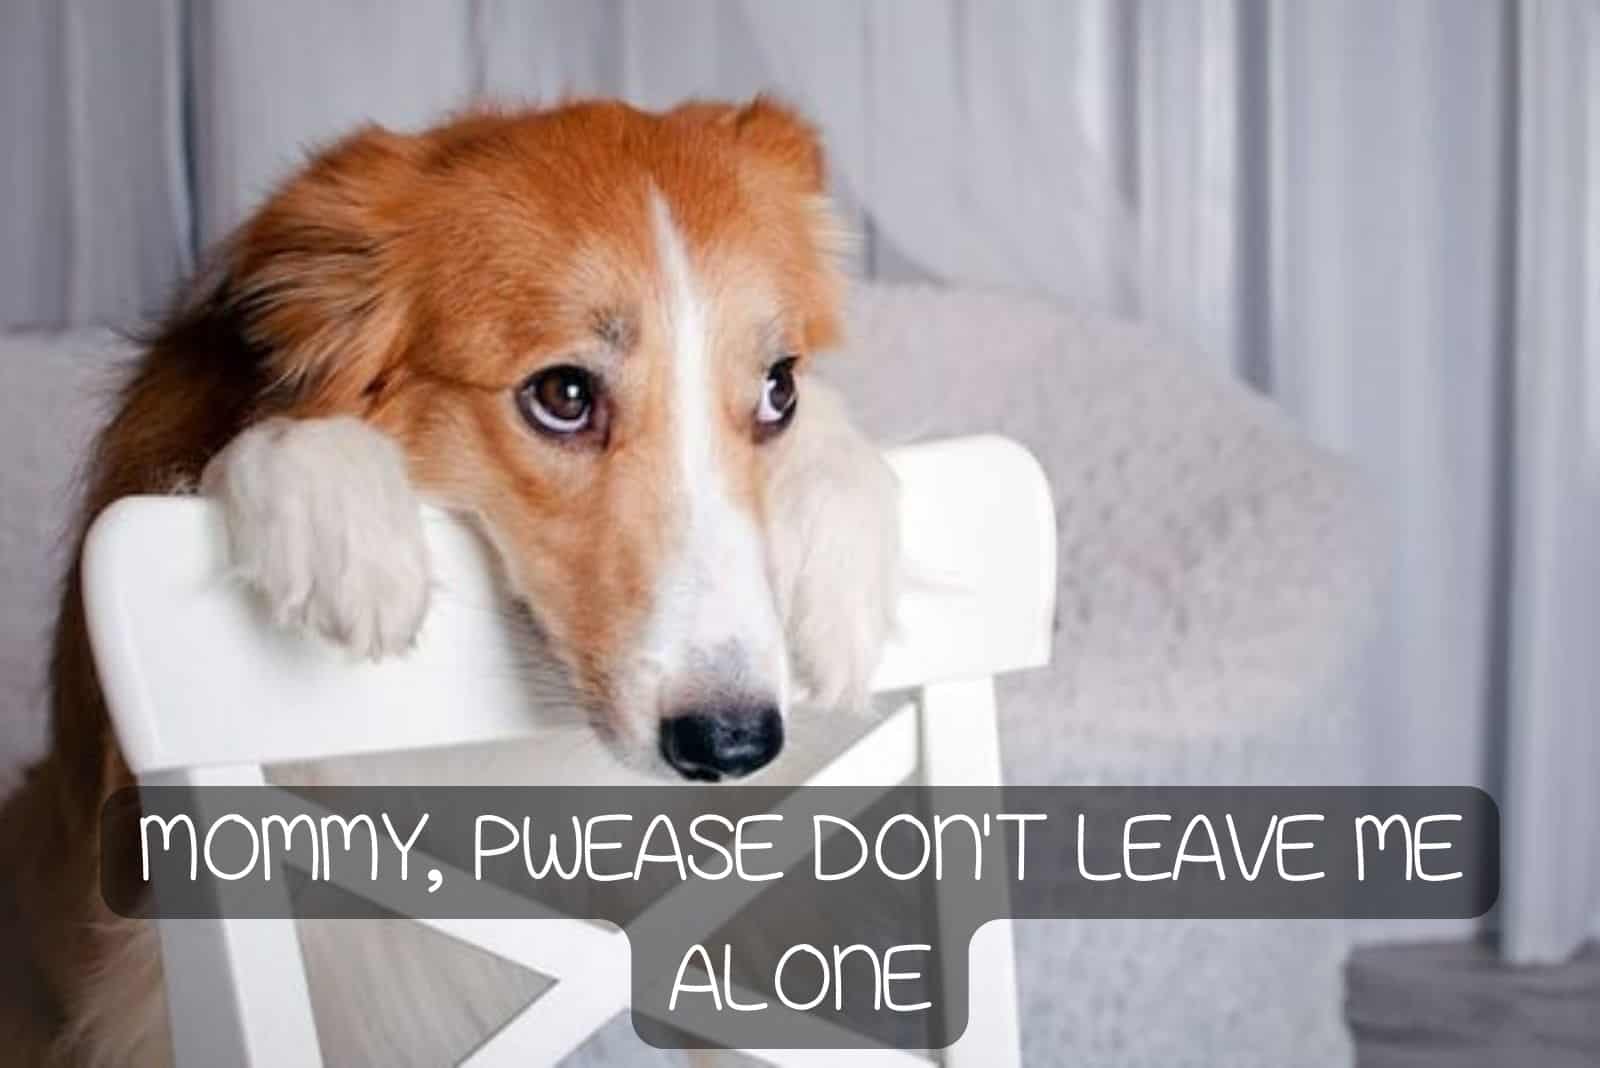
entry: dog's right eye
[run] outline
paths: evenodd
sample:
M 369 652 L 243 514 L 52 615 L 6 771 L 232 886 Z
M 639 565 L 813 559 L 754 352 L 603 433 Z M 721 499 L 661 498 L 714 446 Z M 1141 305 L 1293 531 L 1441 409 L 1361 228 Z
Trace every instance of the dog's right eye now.
M 561 436 L 576 434 L 589 428 L 594 420 L 597 386 L 594 376 L 582 368 L 570 365 L 561 365 L 543 370 L 531 376 L 517 391 L 517 403 L 523 417 L 535 430 Z

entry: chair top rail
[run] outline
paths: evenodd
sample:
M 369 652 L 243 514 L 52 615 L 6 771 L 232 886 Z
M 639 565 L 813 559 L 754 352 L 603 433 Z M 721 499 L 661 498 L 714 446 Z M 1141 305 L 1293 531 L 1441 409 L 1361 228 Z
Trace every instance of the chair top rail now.
M 535 737 L 544 732 L 587 728 L 572 719 L 568 704 L 552 698 L 560 683 L 538 677 L 508 615 L 492 558 L 482 539 L 459 518 L 429 509 L 424 524 L 435 576 L 434 598 L 417 645 L 409 654 L 377 663 L 360 661 L 318 639 L 271 625 L 255 598 L 229 575 L 223 522 L 213 503 L 194 497 L 132 497 L 115 503 L 94 522 L 85 544 L 83 570 L 88 625 L 100 678 L 125 756 L 136 775 L 217 764 L 270 763 Z M 873 678 L 874 690 L 893 690 L 1038 666 L 1048 661 L 1055 585 L 1055 523 L 1049 488 L 1038 464 L 1024 448 L 1001 437 L 947 439 L 893 450 L 886 455 L 898 478 L 906 578 L 897 609 L 895 632 Z

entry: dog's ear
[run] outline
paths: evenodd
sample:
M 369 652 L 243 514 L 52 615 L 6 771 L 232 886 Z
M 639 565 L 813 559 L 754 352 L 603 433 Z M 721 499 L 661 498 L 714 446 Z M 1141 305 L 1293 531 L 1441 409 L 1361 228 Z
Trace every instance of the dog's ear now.
M 853 236 L 839 218 L 826 191 L 825 155 L 817 129 L 788 107 L 768 97 L 760 96 L 736 111 L 733 121 L 738 141 L 778 172 L 790 175 L 804 194 L 811 238 L 820 255 L 807 288 L 806 306 L 810 309 L 805 325 L 805 343 L 809 351 L 836 346 L 843 332 L 840 314 L 844 284 L 839 268 L 854 246 Z
M 798 195 L 810 245 L 815 253 L 790 274 L 798 290 L 797 303 L 806 310 L 803 328 L 805 347 L 809 352 L 834 347 L 842 335 L 841 314 L 843 279 L 840 267 L 855 247 L 854 235 L 840 221 L 826 192 L 825 153 L 817 129 L 788 106 L 762 94 L 742 105 L 700 101 L 683 104 L 668 114 L 672 120 L 712 125 L 732 134 L 735 144 L 766 178 L 774 179 Z
M 226 256 L 226 300 L 241 319 L 246 336 L 262 352 L 273 384 L 290 387 L 300 409 L 322 412 L 355 410 L 391 367 L 403 348 L 408 319 L 404 284 L 395 276 L 394 237 L 401 227 L 398 207 L 419 171 L 420 140 L 370 126 L 318 153 L 300 172 L 287 181 L 231 239 Z
M 765 163 L 794 180 L 805 193 L 823 194 L 826 178 L 825 157 L 820 137 L 815 127 L 786 105 L 769 96 L 759 95 L 746 104 L 739 105 L 720 102 L 694 101 L 675 108 L 669 115 L 677 120 L 715 124 L 731 130 L 737 142 Z
M 815 127 L 788 107 L 766 96 L 758 96 L 738 111 L 734 120 L 738 140 L 774 165 L 795 176 L 809 193 L 823 194 L 826 180 L 825 157 L 820 137 Z

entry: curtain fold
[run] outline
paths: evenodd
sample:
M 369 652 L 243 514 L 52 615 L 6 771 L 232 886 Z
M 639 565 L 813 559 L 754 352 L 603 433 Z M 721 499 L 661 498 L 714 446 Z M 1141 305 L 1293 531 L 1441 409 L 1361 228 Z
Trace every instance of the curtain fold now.
M 13 105 L 0 121 L 11 153 L 0 175 L 0 324 L 132 323 L 313 144 L 367 119 L 412 128 L 480 94 L 544 102 L 568 94 L 611 93 L 654 107 L 688 96 L 779 91 L 809 112 L 827 132 L 838 199 L 864 236 L 866 273 L 1025 290 L 1152 321 L 1217 367 L 1270 393 L 1314 438 L 1360 463 L 1388 514 L 1392 551 L 1382 627 L 1364 674 L 1364 742 L 1372 781 L 1480 783 L 1505 805 L 1503 944 L 1515 960 L 1559 958 L 1589 931 L 1600 907 L 1600 845 L 1579 835 L 1600 807 L 1594 637 L 1600 624 L 1600 308 L 1600 14 L 1584 0 L 1424 0 L 1295 4 L 1256 0 L 1023 0 L 1006 6 L 943 0 L 764 2 L 597 0 L 419 2 L 16 0 L 0 13 L 0 82 Z
M 449 4 L 306 0 L 210 0 L 191 6 L 194 128 L 193 171 L 198 235 L 202 248 L 226 234 L 310 149 L 369 121 L 405 129 L 420 126 L 468 100 L 477 84 L 470 8 Z
M 160 307 L 176 279 L 190 267 L 191 234 L 182 53 L 185 32 L 179 0 L 108 4 L 85 0 L 16 0 L 0 7 L 0 97 L 6 101 L 0 128 L 7 149 L 0 174 L 0 266 L 0 325 L 60 326 L 93 321 L 131 321 Z
M 1503 718 L 1495 621 L 1502 613 L 1493 577 L 1507 548 L 1497 530 L 1501 458 L 1507 445 L 1502 402 L 1507 310 L 1504 184 L 1509 179 L 1504 5 L 1470 2 L 1282 5 L 1269 9 L 1272 144 L 1268 148 L 1270 266 L 1264 299 L 1272 317 L 1265 356 L 1274 395 L 1321 442 L 1359 462 L 1381 502 L 1388 523 L 1389 577 L 1366 678 L 1369 771 L 1376 781 L 1461 782 L 1495 788 L 1500 774 L 1495 742 Z
M 1518 11 L 1519 81 L 1515 302 L 1510 375 L 1514 400 L 1507 490 L 1511 513 L 1507 698 L 1507 764 L 1502 798 L 1506 827 L 1503 949 L 1516 962 L 1556 961 L 1570 954 L 1593 926 L 1600 894 L 1600 847 L 1592 822 L 1600 806 L 1600 663 L 1595 640 L 1600 631 L 1600 447 L 1595 417 L 1600 389 L 1600 36 L 1600 9 L 1579 0 L 1541 0 Z

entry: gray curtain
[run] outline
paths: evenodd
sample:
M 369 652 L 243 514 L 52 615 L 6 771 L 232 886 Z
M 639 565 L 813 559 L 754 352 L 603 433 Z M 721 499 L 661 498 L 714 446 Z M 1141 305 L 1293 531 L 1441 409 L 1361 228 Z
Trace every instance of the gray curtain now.
M 153 308 L 203 244 L 226 231 L 304 148 L 362 119 L 414 127 L 480 93 L 545 101 L 565 93 L 617 93 L 644 104 L 776 88 L 810 111 L 828 131 L 838 196 L 865 235 L 865 272 L 1021 289 L 1152 321 L 1277 399 L 1314 438 L 1362 464 L 1390 519 L 1391 582 L 1365 677 L 1365 745 L 1373 781 L 1481 783 L 1502 801 L 1506 823 L 1502 946 L 1517 961 L 1560 958 L 1592 931 L 1600 899 L 1600 735 L 1594 643 L 1600 619 L 1600 11 L 1586 0 L 1438 0 L 1281 4 L 1264 0 L 816 3 L 479 0 L 473 3 L 13 0 L 0 15 L 7 163 L 0 175 L 0 320 L 7 324 L 127 323 Z
M 0 131 L 6 146 L 0 177 L 0 324 L 49 326 L 96 321 L 125 321 L 158 304 L 175 278 L 190 265 L 193 241 L 184 126 L 184 35 L 178 0 L 154 0 L 124 4 L 10 0 L 0 10 Z

